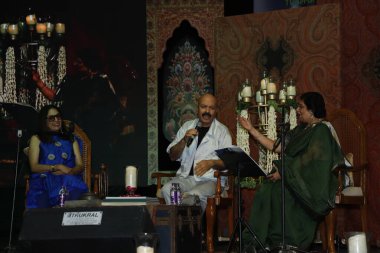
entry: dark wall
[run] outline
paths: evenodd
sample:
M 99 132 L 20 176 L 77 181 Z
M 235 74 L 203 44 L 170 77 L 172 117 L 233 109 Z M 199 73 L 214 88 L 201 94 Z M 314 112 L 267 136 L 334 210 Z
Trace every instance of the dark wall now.
M 117 95 L 124 94 L 128 95 L 128 102 L 129 114 L 136 130 L 132 137 L 117 147 L 117 152 L 112 152 L 106 162 L 109 168 L 111 185 L 124 185 L 124 167 L 133 164 L 139 168 L 139 185 L 145 185 L 147 181 L 147 153 L 146 84 L 146 25 L 145 2 L 139 0 L 123 1 L 111 0 L 99 3 L 87 0 L 83 1 L 72 0 L 60 1 L 39 0 L 34 1 L 17 0 L 13 2 L 5 2 L 0 11 L 0 19 L 16 20 L 21 16 L 25 16 L 27 8 L 32 7 L 38 17 L 51 15 L 53 19 L 60 18 L 66 25 L 65 46 L 66 44 L 68 75 L 72 73 L 72 62 L 78 49 L 87 48 L 96 48 L 100 54 L 106 66 L 105 72 L 109 75 L 116 90 Z M 96 158 L 104 156 L 100 153 L 93 153 L 93 170 L 97 170 L 101 161 Z
M 254 0 L 224 0 L 224 16 L 228 16 L 241 15 L 251 13 L 253 13 L 253 10 Z

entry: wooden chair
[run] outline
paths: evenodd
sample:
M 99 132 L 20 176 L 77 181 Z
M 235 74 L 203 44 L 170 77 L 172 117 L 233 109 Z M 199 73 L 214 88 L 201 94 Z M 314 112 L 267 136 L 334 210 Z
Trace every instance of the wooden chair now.
M 174 172 L 155 172 L 151 174 L 151 178 L 155 178 L 157 182 L 157 194 L 156 192 L 157 197 L 159 200 L 160 204 L 165 204 L 165 201 L 161 194 L 161 189 L 163 185 L 162 184 L 162 178 L 171 178 L 176 176 L 176 173 Z
M 206 218 L 206 238 L 207 252 L 214 252 L 214 240 L 216 224 L 217 213 L 218 209 L 227 209 L 228 228 L 229 236 L 233 233 L 234 219 L 234 176 L 226 172 L 215 171 L 214 176 L 217 180 L 215 195 L 208 198 L 205 212 Z M 170 173 L 156 172 L 152 173 L 151 177 L 157 179 L 157 196 L 159 199 L 161 204 L 165 204 L 164 200 L 161 196 L 160 191 L 162 184 L 161 179 L 165 177 L 175 177 L 176 173 L 174 172 Z M 221 176 L 228 176 L 228 190 L 223 194 L 222 190 L 221 181 Z
M 86 133 L 76 124 L 70 121 L 64 119 L 63 123 L 69 127 L 73 127 L 73 131 L 74 135 L 82 141 L 82 148 L 81 152 L 83 163 L 83 179 L 86 183 L 88 187 L 89 190 L 91 190 L 91 183 L 92 179 L 91 174 L 91 142 Z M 69 126 L 72 125 L 74 126 Z
M 68 128 L 73 130 L 74 135 L 81 140 L 81 152 L 83 163 L 83 180 L 87 185 L 90 192 L 93 190 L 94 193 L 99 196 L 104 195 L 106 190 L 103 185 L 105 185 L 104 180 L 108 180 L 104 174 L 107 168 L 103 168 L 100 174 L 96 174 L 92 175 L 91 170 L 91 142 L 86 133 L 76 124 L 68 120 L 63 120 L 63 124 Z M 26 175 L 26 193 L 29 189 L 29 177 L 30 176 Z M 92 181 L 94 181 L 94 191 L 92 185 Z M 99 192 L 101 188 L 102 192 Z
M 337 213 L 338 209 L 342 209 L 348 207 L 355 207 L 360 209 L 362 231 L 367 232 L 367 207 L 366 192 L 367 162 L 366 139 L 366 132 L 363 124 L 362 123 L 353 112 L 346 109 L 338 109 L 330 114 L 328 119 L 334 127 L 337 133 L 342 149 L 345 154 L 352 154 L 352 168 L 338 168 L 337 170 L 339 182 L 339 188 L 336 195 L 336 208 L 331 211 L 325 218 L 320 227 L 321 237 L 324 251 L 328 250 L 329 253 L 336 253 L 334 243 L 336 224 Z M 345 175 L 349 174 L 351 183 L 349 187 L 344 188 Z

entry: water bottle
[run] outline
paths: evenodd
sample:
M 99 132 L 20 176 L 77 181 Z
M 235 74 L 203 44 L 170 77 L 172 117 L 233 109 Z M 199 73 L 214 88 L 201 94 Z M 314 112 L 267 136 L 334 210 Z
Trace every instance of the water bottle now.
M 176 187 L 176 199 L 177 199 L 176 203 L 177 205 L 181 205 L 182 203 L 182 194 L 181 189 L 179 184 L 177 182 Z
M 64 205 L 66 198 L 67 190 L 65 186 L 62 186 L 59 192 L 59 205 L 60 207 L 64 207 Z
M 176 185 L 176 183 L 172 183 L 170 191 L 170 203 L 171 205 L 175 205 L 177 201 Z

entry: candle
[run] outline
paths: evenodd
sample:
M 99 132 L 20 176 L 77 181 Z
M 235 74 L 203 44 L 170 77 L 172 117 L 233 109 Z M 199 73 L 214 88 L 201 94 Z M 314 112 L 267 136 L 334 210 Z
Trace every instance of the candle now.
M 365 233 L 360 233 L 349 237 L 348 242 L 348 253 L 367 253 L 367 246 Z
M 267 85 L 268 81 L 269 81 L 267 77 L 266 77 L 262 79 L 260 83 L 260 86 L 261 90 L 266 90 L 267 89 Z
M 9 28 L 7 29 L 9 34 L 13 35 L 17 35 L 19 32 L 18 25 L 16 24 L 11 24 L 7 27 Z
M 50 22 L 46 22 L 47 33 L 48 32 L 52 32 L 54 29 L 54 24 Z
M 252 97 L 252 90 L 250 86 L 245 86 L 241 92 L 241 97 Z
M 276 84 L 273 82 L 269 82 L 267 86 L 267 92 L 273 94 L 277 93 L 277 91 Z
M 46 22 L 46 27 L 47 35 L 49 38 L 54 30 L 54 24 L 50 22 Z
M 263 96 L 261 96 L 261 94 L 260 90 L 256 92 L 256 102 L 259 103 L 263 103 Z
M 56 23 L 55 28 L 56 33 L 61 34 L 65 33 L 65 24 L 63 23 Z
M 279 93 L 279 100 L 286 100 L 286 91 L 283 89 L 281 89 Z
M 36 18 L 35 14 L 31 14 L 27 16 L 26 17 L 26 21 L 27 25 L 35 25 L 37 21 Z
M 140 246 L 138 247 L 137 248 L 137 253 L 154 253 L 154 249 L 152 247 L 146 246 Z
M 295 86 L 288 86 L 287 89 L 287 95 L 290 96 L 295 96 L 296 94 L 296 90 Z
M 137 168 L 133 166 L 128 166 L 126 167 L 125 176 L 125 187 L 129 187 L 127 186 L 133 187 L 137 187 Z
M 37 33 L 41 34 L 46 33 L 47 29 L 46 23 L 37 23 L 36 28 Z
M 2 23 L 0 26 L 0 33 L 5 35 L 7 32 L 7 28 L 8 30 L 9 23 Z

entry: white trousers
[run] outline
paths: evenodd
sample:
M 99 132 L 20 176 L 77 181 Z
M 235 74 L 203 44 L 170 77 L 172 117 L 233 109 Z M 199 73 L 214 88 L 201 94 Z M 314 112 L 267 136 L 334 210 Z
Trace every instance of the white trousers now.
M 201 204 L 202 212 L 203 214 L 205 210 L 207 205 L 207 197 L 214 195 L 216 186 L 216 181 L 195 181 L 194 176 L 189 176 L 185 178 L 181 177 L 176 177 L 171 180 L 164 185 L 161 190 L 162 196 L 164 197 L 166 204 L 170 204 L 170 189 L 173 183 L 179 183 L 182 194 L 189 195 L 196 195 L 199 197 Z

